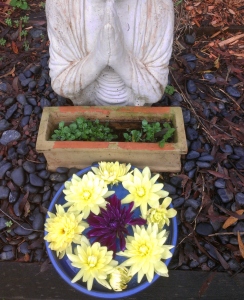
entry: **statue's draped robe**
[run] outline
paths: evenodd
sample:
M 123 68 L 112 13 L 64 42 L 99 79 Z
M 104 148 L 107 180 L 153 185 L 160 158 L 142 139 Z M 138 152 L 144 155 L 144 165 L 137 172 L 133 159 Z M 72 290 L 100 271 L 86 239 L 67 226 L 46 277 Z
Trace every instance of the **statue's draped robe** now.
M 140 105 L 157 102 L 161 97 L 168 80 L 168 65 L 171 54 L 173 37 L 173 6 L 171 0 L 116 0 L 115 5 L 122 27 L 126 48 L 130 54 L 131 73 L 130 76 L 130 86 L 126 88 L 131 100 L 119 103 L 121 105 Z M 88 85 L 84 85 L 86 75 L 82 70 L 82 66 L 88 54 L 96 46 L 96 42 L 99 31 L 103 21 L 103 12 L 98 13 L 98 24 L 101 23 L 98 27 L 92 30 L 88 23 L 92 21 L 88 15 L 92 16 L 90 7 L 94 0 L 47 0 L 46 7 L 48 26 L 48 32 L 50 40 L 50 74 L 54 91 L 63 96 L 71 99 L 76 104 L 83 104 L 88 105 L 101 104 L 96 102 L 95 87 L 99 83 L 99 79 Z M 128 12 L 123 16 L 120 11 L 121 4 L 128 7 Z M 117 104 L 108 102 L 107 105 Z M 104 69 L 105 74 L 109 68 Z M 82 97 L 83 102 L 79 102 Z M 105 7 L 105 1 L 103 3 Z

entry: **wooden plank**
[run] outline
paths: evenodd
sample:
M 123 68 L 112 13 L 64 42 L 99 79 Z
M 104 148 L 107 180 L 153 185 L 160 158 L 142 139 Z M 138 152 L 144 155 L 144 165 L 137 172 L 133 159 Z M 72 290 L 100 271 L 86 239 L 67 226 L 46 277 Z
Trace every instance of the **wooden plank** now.
M 197 271 L 169 271 L 169 278 L 160 278 L 151 286 L 147 289 L 136 295 L 119 300 L 177 300 L 199 299 L 199 290 L 202 294 L 201 299 L 215 300 L 218 299 L 229 299 L 233 300 L 242 299 L 244 294 L 244 273 L 231 277 L 226 273 L 216 273 Z M 94 300 L 94 298 L 80 293 L 75 290 L 60 278 L 51 265 L 47 271 L 40 273 L 40 265 L 34 263 L 30 264 L 17 263 L 13 262 L 0 262 L 0 299 L 8 300 L 16 300 L 20 299 L 31 300 L 51 299 L 62 300 Z

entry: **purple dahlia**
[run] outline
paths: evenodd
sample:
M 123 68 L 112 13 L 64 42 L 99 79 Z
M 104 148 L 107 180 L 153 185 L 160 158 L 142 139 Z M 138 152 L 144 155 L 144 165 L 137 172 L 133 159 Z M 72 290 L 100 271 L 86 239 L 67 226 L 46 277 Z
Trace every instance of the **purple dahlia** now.
M 95 238 L 94 242 L 99 242 L 103 246 L 107 246 L 108 250 L 112 250 L 115 256 L 116 250 L 116 241 L 118 237 L 120 250 L 124 251 L 125 247 L 125 238 L 129 233 L 127 229 L 128 225 L 142 225 L 146 224 L 146 220 L 142 218 L 133 218 L 133 214 L 132 210 L 134 203 L 132 202 L 127 206 L 122 207 L 121 200 L 114 195 L 108 199 L 108 202 L 105 209 L 101 208 L 100 210 L 100 214 L 96 215 L 91 212 L 87 219 L 88 225 L 89 223 L 91 230 L 87 233 L 88 238 Z

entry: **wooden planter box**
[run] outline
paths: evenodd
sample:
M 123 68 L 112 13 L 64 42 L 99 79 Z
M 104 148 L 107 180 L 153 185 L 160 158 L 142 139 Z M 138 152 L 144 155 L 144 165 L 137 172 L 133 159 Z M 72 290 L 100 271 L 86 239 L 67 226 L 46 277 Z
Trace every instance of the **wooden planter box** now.
M 180 171 L 181 167 L 180 159 L 182 154 L 187 154 L 187 146 L 182 111 L 180 107 L 141 107 L 95 106 L 75 106 L 69 107 L 45 107 L 42 116 L 36 146 L 36 150 L 44 154 L 46 158 L 49 170 L 55 171 L 57 167 L 68 167 L 85 168 L 95 162 L 104 161 L 118 161 L 122 163 L 130 163 L 139 168 L 147 166 L 153 171 L 160 172 L 176 172 Z M 161 149 L 157 143 L 114 142 L 108 142 L 60 141 L 49 141 L 54 129 L 56 129 L 60 121 L 64 121 L 66 124 L 73 122 L 76 118 L 81 116 L 93 120 L 99 119 L 102 122 L 110 121 L 111 126 L 115 127 L 124 124 L 125 128 L 129 128 L 128 124 L 137 121 L 145 120 L 154 122 L 167 119 L 171 121 L 176 129 L 174 136 L 174 141 L 171 143 L 167 143 Z

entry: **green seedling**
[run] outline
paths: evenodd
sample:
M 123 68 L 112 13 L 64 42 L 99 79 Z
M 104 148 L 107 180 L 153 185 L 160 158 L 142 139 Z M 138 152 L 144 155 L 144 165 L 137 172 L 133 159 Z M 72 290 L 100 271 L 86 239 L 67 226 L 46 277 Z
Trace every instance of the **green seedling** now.
M 175 91 L 175 88 L 173 86 L 169 85 L 167 85 L 165 89 L 165 93 L 169 95 L 173 95 Z
M 10 4 L 11 6 L 25 10 L 29 9 L 29 5 L 28 7 L 27 1 L 23 0 L 11 0 Z
M 3 38 L 0 39 L 0 44 L 1 46 L 5 46 L 6 42 L 7 41 Z

